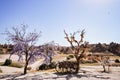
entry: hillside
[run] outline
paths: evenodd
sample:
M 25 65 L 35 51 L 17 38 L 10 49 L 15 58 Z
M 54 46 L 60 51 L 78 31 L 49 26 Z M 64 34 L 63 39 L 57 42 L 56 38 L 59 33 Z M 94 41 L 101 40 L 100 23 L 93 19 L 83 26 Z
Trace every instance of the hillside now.
M 111 53 L 112 54 L 113 53 L 115 55 L 120 56 L 120 44 L 112 42 L 109 44 L 103 43 L 93 44 L 89 44 L 89 50 L 87 51 L 94 53 L 98 52 L 101 53 L 108 53 L 106 54 Z M 52 49 L 60 52 L 61 53 L 67 54 L 71 54 L 72 52 L 70 48 L 71 47 L 61 46 L 51 46 Z M 9 45 L 5 44 L 4 45 L 0 44 L 0 54 L 4 54 L 8 53 L 13 49 L 14 45 L 10 44 Z M 36 48 L 39 48 L 39 46 L 36 46 Z

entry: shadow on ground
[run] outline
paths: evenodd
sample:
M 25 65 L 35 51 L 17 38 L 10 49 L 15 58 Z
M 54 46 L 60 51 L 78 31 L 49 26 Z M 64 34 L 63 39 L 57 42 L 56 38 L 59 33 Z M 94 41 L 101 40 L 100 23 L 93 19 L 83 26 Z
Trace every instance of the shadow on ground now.
M 80 73 L 76 74 L 72 73 L 47 73 L 39 74 L 32 76 L 25 76 L 21 78 L 18 77 L 23 76 L 22 74 L 18 74 L 6 75 L 0 75 L 0 79 L 13 80 L 57 80 L 61 79 L 66 80 L 71 80 L 78 79 L 78 80 L 82 79 L 86 78 L 84 79 L 94 78 L 96 80 L 101 79 L 99 80 L 104 80 L 108 79 L 108 80 L 111 78 L 107 76 L 104 76 L 104 73 L 99 72 L 99 74 L 94 74 L 91 72 L 92 73 L 88 72 L 90 73 L 86 72 L 88 73 Z

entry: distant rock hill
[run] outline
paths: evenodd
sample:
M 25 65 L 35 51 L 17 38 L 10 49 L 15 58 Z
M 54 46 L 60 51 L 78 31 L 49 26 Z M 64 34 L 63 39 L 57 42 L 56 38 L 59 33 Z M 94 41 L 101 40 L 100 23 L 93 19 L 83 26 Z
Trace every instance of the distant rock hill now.
M 112 42 L 109 44 L 104 44 L 106 43 L 102 44 L 100 43 L 96 44 L 92 44 L 91 47 L 90 52 L 110 52 L 116 55 L 120 56 L 120 44 Z
M 113 53 L 115 55 L 120 56 L 120 44 L 112 42 L 109 44 L 104 44 L 106 43 L 100 44 L 102 43 L 94 44 L 89 44 L 90 47 L 89 52 L 95 53 L 99 52 L 100 53 L 108 53 L 106 54 L 111 53 Z M 59 49 L 60 52 L 65 53 L 67 54 L 72 53 L 70 47 L 67 47 L 63 46 L 65 47 L 61 46 Z
M 96 53 L 97 52 L 104 53 L 108 52 L 106 53 L 114 53 L 112 54 L 120 56 L 120 44 L 112 42 L 109 44 L 103 43 L 93 44 L 89 44 L 90 50 L 89 48 L 89 52 Z M 51 46 L 53 50 L 54 47 L 54 50 L 59 51 L 61 53 L 67 54 L 71 54 L 72 52 L 70 48 L 71 47 L 62 46 L 58 45 L 60 46 L 52 46 L 54 45 Z M 3 45 L 0 44 L 0 54 L 4 53 L 8 53 L 13 49 L 13 45 L 10 44 L 10 45 L 5 44 Z M 39 48 L 38 46 L 37 48 Z
M 12 44 L 11 44 L 0 44 L 0 54 L 5 54 L 10 52 L 11 50 L 12 52 L 13 46 Z

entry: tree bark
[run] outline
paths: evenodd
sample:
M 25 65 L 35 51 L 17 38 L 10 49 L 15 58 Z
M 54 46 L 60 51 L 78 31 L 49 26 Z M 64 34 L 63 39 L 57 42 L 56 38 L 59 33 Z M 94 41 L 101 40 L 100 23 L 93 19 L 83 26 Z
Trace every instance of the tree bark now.
M 52 61 L 52 57 L 50 57 L 50 64 Z
M 81 60 L 77 59 L 77 65 L 75 73 L 78 73 L 80 68 L 79 65 L 80 65 L 80 61 Z
M 28 73 L 27 72 L 28 61 L 26 61 L 24 69 L 24 74 Z
M 104 64 L 103 67 L 105 73 L 106 71 L 106 69 Z
M 27 48 L 26 48 L 25 61 L 24 74 L 23 72 L 24 76 L 27 72 L 27 68 L 29 60 L 28 59 L 28 55 Z

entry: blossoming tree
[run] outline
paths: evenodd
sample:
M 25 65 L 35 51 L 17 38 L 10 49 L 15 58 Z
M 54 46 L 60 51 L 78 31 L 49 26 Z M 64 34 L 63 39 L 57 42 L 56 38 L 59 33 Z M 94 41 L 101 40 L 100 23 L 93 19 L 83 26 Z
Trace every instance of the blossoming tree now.
M 13 51 L 12 49 L 9 59 L 10 58 L 12 58 L 10 57 L 14 54 L 17 54 L 19 57 L 19 59 L 17 60 L 22 61 L 23 59 L 25 60 L 24 73 L 22 74 L 26 74 L 27 72 L 27 67 L 29 63 L 35 61 L 37 58 L 44 57 L 46 61 L 47 60 L 49 59 L 45 57 L 48 57 L 46 56 L 45 55 L 41 50 L 41 48 L 36 48 L 35 45 L 36 42 L 40 36 L 41 32 L 39 33 L 35 31 L 33 32 L 28 32 L 27 34 L 27 25 L 23 24 L 19 27 L 14 27 L 12 28 L 13 32 L 7 30 L 5 33 L 8 37 L 8 38 L 14 45 Z

